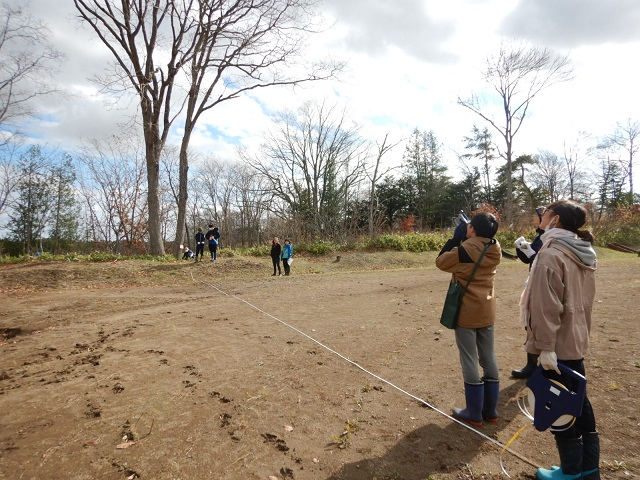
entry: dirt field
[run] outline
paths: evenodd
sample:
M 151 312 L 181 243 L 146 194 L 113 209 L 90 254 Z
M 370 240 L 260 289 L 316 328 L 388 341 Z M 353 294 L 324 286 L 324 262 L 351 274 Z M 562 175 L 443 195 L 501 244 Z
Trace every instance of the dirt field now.
M 449 276 L 434 269 L 435 254 L 383 253 L 349 254 L 336 257 L 296 258 L 291 277 L 270 277 L 270 259 L 222 258 L 216 262 L 163 264 L 147 262 L 28 264 L 0 267 L 0 479 L 262 479 L 390 480 L 507 478 L 500 468 L 501 449 L 523 425 L 531 425 L 515 403 L 525 384 L 508 377 L 512 368 L 522 366 L 524 332 L 517 320 L 517 304 L 528 267 L 504 258 L 497 277 L 498 311 L 496 350 L 501 371 L 500 423 L 481 426 L 476 433 L 447 418 L 453 406 L 463 406 L 463 385 L 452 332 L 440 328 L 438 319 Z M 640 478 L 639 404 L 640 356 L 640 257 L 601 250 L 591 352 L 586 360 L 590 397 L 598 419 L 602 445 L 601 468 L 603 479 Z M 558 464 L 552 435 L 527 427 L 501 457 L 511 478 L 533 479 L 536 465 Z

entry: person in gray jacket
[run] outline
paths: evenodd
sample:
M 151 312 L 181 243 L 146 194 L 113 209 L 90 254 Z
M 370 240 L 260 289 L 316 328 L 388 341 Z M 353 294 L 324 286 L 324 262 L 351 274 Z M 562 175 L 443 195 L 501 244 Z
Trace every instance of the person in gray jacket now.
M 545 233 L 540 237 L 543 243 L 534 260 L 527 283 L 520 302 L 521 316 L 528 326 L 526 348 L 528 353 L 539 355 L 539 363 L 547 372 L 547 376 L 569 387 L 569 378 L 560 374 L 558 362 L 585 376 L 584 357 L 588 349 L 595 289 L 596 254 L 592 247 L 593 237 L 590 231 L 582 229 L 586 222 L 586 211 L 582 206 L 570 201 L 557 201 L 546 207 L 542 217 Z M 560 467 L 538 468 L 537 477 L 543 480 L 572 480 L 576 479 L 599 480 L 599 440 L 594 412 L 586 394 L 581 414 L 570 427 L 550 427 L 555 438 L 560 460 Z

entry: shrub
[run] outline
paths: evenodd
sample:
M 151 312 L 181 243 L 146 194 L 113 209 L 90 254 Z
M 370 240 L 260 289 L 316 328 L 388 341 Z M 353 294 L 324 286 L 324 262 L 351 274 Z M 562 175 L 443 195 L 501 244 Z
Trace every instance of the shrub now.
M 392 234 L 385 234 L 369 239 L 369 240 L 366 246 L 371 249 L 382 249 L 402 251 L 405 250 L 405 243 L 402 235 Z
M 310 254 L 317 255 L 323 255 L 337 250 L 338 246 L 330 242 L 326 242 L 322 240 L 311 243 L 307 243 L 303 242 L 298 244 L 293 247 L 299 252 L 306 252 Z

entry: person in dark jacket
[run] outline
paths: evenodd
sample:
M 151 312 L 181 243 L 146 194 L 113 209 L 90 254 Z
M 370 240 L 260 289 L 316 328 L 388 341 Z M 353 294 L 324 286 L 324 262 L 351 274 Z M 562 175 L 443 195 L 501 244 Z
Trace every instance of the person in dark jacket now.
M 221 236 L 219 230 L 219 229 L 217 226 L 213 228 L 213 235 L 217 242 L 218 247 L 220 248 L 220 240 Z
M 201 262 L 204 252 L 204 248 L 206 239 L 201 227 L 199 227 L 195 236 L 196 249 L 195 256 L 195 262 L 198 262 L 198 255 Z
M 272 238 L 272 245 L 270 254 L 272 259 L 273 267 L 273 272 L 272 276 L 276 276 L 276 266 L 277 268 L 278 276 L 282 275 L 280 264 L 280 258 L 282 250 L 281 246 L 277 237 Z
M 485 254 L 481 260 L 474 276 L 463 297 L 455 332 L 456 343 L 458 348 L 465 390 L 466 408 L 453 410 L 453 417 L 475 426 L 483 425 L 483 421 L 494 422 L 500 421 L 497 409 L 499 393 L 499 372 L 494 350 L 494 325 L 496 313 L 496 300 L 494 292 L 494 284 L 497 266 L 501 259 L 501 248 L 494 236 L 498 228 L 498 222 L 494 215 L 487 212 L 479 212 L 471 218 L 470 223 L 462 222 L 456 227 L 453 238 L 446 243 L 436 260 L 436 266 L 441 270 L 453 274 L 454 280 L 465 286 L 483 250 L 487 247 Z M 482 377 L 479 372 L 479 365 L 482 369 Z
M 208 242 L 209 249 L 211 256 L 211 262 L 217 260 L 218 239 L 220 235 L 216 228 L 214 228 L 213 224 L 210 224 L 209 227 L 210 228 L 207 232 L 205 236 Z
M 536 255 L 542 245 L 541 235 L 545 232 L 540 225 L 545 207 L 537 207 L 534 216 L 534 224 L 536 227 L 536 235 L 533 242 L 529 243 L 524 237 L 520 237 L 515 241 L 517 257 L 524 263 L 528 264 L 530 269 Z M 527 364 L 522 369 L 512 369 L 511 376 L 518 379 L 526 379 L 531 376 L 537 367 L 538 357 L 536 354 L 527 353 Z M 525 330 L 527 328 L 525 324 Z

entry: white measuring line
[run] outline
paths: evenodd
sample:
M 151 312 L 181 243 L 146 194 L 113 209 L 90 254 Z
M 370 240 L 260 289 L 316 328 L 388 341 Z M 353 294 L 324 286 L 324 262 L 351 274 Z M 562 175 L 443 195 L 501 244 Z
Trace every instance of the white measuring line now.
M 242 302 L 259 312 L 276 321 L 297 332 L 328 351 L 341 358 L 350 364 L 382 382 L 446 417 L 451 420 L 468 429 L 501 448 L 503 452 L 507 451 L 521 460 L 537 468 L 540 466 L 520 454 L 510 449 L 500 442 L 475 429 L 469 425 L 445 413 L 426 401 L 412 394 L 370 371 L 355 362 L 329 347 L 297 328 L 281 320 L 268 312 L 263 310 L 244 299 L 232 294 L 226 292 L 214 285 L 204 281 L 199 282 L 214 289 L 225 296 L 233 298 Z M 192 281 L 196 282 L 192 271 L 190 270 Z M 511 478 L 506 471 L 502 467 L 505 474 Z

